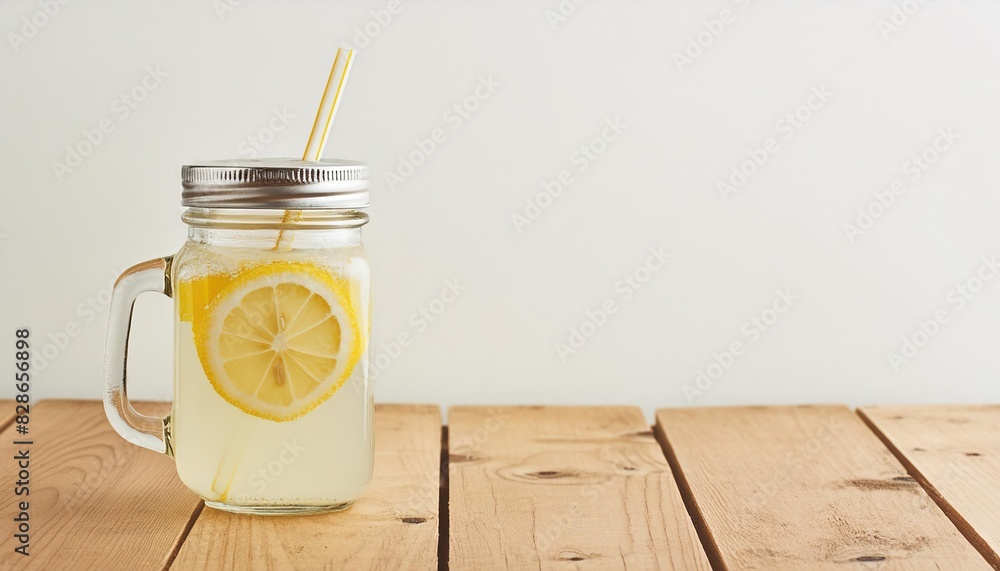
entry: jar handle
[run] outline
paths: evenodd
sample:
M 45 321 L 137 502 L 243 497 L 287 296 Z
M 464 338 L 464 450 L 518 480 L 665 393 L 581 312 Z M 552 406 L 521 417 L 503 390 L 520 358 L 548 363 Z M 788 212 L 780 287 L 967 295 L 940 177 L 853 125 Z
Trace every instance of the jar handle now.
M 112 294 L 105 352 L 105 374 L 107 386 L 104 401 L 105 412 L 111 424 L 118 434 L 130 443 L 172 456 L 173 452 L 170 440 L 170 416 L 160 417 L 143 415 L 134 409 L 127 397 L 127 363 L 128 343 L 135 300 L 142 292 L 155 291 L 171 297 L 171 286 L 170 275 L 172 256 L 147 261 L 129 268 L 116 281 Z

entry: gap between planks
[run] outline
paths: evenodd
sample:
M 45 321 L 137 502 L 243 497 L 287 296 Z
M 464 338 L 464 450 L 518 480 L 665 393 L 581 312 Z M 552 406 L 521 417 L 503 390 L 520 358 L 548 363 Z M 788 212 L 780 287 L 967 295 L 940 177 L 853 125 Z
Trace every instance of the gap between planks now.
M 651 429 L 662 449 L 676 481 L 686 510 L 693 524 L 713 571 L 724 571 L 726 567 L 716 542 L 712 536 L 712 532 L 698 508 L 691 487 L 680 466 L 677 457 L 669 443 L 661 426 L 657 422 Z
M 996 570 L 1000 570 L 1000 504 L 997 491 L 1000 485 L 1000 406 L 923 405 L 862 407 L 857 409 L 857 414 L 923 487 L 964 536 Z M 975 485 L 956 486 L 956 482 L 968 483 L 976 479 Z
M 737 568 L 800 569 L 870 569 L 872 564 L 906 568 L 932 568 L 945 561 L 951 569 L 989 569 L 982 557 L 879 440 L 850 409 L 842 406 L 803 406 L 664 409 L 657 411 L 657 427 L 665 445 L 664 450 L 679 477 L 694 522 L 705 529 L 700 538 L 716 569 Z
M 449 522 L 449 487 L 448 483 L 449 459 L 449 448 L 448 443 L 449 433 L 447 425 L 442 425 L 441 430 L 441 440 L 439 480 L 440 484 L 439 493 L 439 506 L 438 510 L 439 516 L 438 543 L 438 571 L 444 571 L 448 570 Z
M 607 568 L 711 569 L 674 481 L 673 474 L 639 407 L 623 406 L 462 406 L 449 408 L 449 564 L 452 569 L 513 568 L 576 568 L 581 566 Z
M 201 515 L 205 507 L 204 501 L 201 501 L 192 512 L 191 516 L 175 542 L 161 571 L 168 571 L 173 565 L 183 545 L 190 534 L 196 522 Z
M 438 568 L 440 483 L 442 430 L 440 410 L 436 405 L 380 405 L 375 412 L 375 470 L 370 486 L 349 510 L 333 513 L 291 517 L 266 517 L 224 513 L 210 508 L 203 510 L 191 528 L 172 563 L 172 569 L 259 568 L 266 565 L 281 569 L 373 569 L 398 568 L 434 570 Z
M 78 569 L 103 569 L 162 568 L 177 541 L 177 533 L 189 520 L 200 501 L 177 481 L 175 466 L 170 459 L 130 444 L 116 434 L 108 422 L 101 401 L 46 400 L 31 404 L 30 439 L 34 442 L 30 454 L 30 509 L 32 525 L 30 556 L 5 561 L 8 568 Z M 0 503 L 7 514 L 20 500 L 11 487 L 0 490 Z M 0 443 L 0 456 L 13 456 L 15 447 L 11 441 L 12 431 L 9 424 Z M 13 536 L 0 540 L 0 549 L 10 554 Z M 154 404 L 140 407 L 147 411 L 164 412 L 166 405 Z M 4 463 L 0 471 L 7 474 L 12 465 Z
M 15 400 L 0 400 L 0 407 L 2 407 L 0 414 L 0 433 L 3 433 L 12 424 L 15 417 Z

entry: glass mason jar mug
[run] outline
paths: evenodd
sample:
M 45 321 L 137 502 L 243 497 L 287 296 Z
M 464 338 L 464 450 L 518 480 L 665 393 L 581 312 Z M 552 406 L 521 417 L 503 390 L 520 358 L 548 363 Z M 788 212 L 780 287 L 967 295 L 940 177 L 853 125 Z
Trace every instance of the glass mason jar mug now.
M 369 203 L 367 166 L 349 161 L 306 162 L 280 159 L 212 162 L 182 167 L 184 220 L 189 227 L 187 241 L 176 255 L 139 264 L 124 272 L 113 289 L 106 353 L 106 413 L 115 430 L 130 442 L 174 457 L 181 482 L 215 508 L 244 513 L 284 514 L 339 510 L 350 506 L 370 482 L 373 460 L 373 402 L 367 376 L 371 315 L 370 271 L 360 232 L 369 217 L 359 210 Z M 127 399 L 126 357 L 133 302 L 144 291 L 158 291 L 174 299 L 174 399 L 170 415 L 160 418 L 138 414 Z

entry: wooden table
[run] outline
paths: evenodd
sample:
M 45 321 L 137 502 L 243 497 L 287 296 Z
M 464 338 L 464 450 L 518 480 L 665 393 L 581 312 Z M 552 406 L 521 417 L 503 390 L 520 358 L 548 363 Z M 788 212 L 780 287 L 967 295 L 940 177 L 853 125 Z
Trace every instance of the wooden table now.
M 15 495 L 17 445 L 12 416 L 0 415 L 1 569 L 492 569 L 496 568 L 687 569 L 1000 569 L 1000 406 L 879 406 L 853 410 L 840 406 L 659 409 L 652 429 L 637 407 L 453 407 L 446 428 L 436 405 L 379 405 L 376 415 L 376 472 L 368 493 L 347 513 L 285 518 L 238 516 L 211 510 L 179 483 L 171 459 L 127 444 L 110 428 L 99 402 L 47 401 L 33 406 L 30 424 L 30 556 L 16 555 L 12 524 L 22 497 Z M 0 401 L 0 410 L 13 412 L 12 403 Z

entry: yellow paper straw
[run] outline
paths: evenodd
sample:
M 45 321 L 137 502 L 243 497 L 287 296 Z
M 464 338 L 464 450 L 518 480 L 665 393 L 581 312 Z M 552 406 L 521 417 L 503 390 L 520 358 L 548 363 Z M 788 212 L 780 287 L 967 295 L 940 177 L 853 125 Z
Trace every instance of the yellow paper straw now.
M 308 160 L 310 149 L 324 108 L 323 104 L 326 100 L 329 89 L 333 81 L 335 72 L 342 52 L 342 48 L 338 48 L 334 61 L 329 73 L 328 80 L 325 86 L 310 133 L 302 158 L 303 161 Z M 343 79 L 338 85 L 338 94 L 343 83 Z M 317 153 L 317 157 L 313 160 L 318 160 L 320 153 Z M 328 132 L 324 131 L 324 140 Z M 327 124 L 327 130 L 329 125 L 329 120 Z M 353 49 L 350 54 L 353 55 Z
M 319 161 L 328 139 L 332 123 L 337 112 L 351 67 L 355 53 L 354 49 L 349 49 L 343 69 L 337 81 L 337 89 L 333 97 L 321 136 L 318 141 L 318 147 L 314 156 L 313 161 Z M 334 80 L 343 49 L 338 49 L 325 86 L 302 158 L 303 162 L 309 159 L 309 152 L 312 147 L 323 112 L 326 99 Z M 303 212 L 297 210 L 287 210 L 283 215 L 282 224 L 287 224 L 300 219 Z M 281 228 L 273 250 L 279 250 L 285 239 L 286 231 Z M 287 247 L 291 247 L 291 233 L 289 230 L 288 234 Z
M 327 142 L 331 125 L 338 110 L 344 87 L 350 71 L 354 55 L 354 50 L 348 50 L 347 57 L 342 75 L 341 75 L 338 83 L 338 87 L 331 105 L 330 112 L 326 122 L 322 137 L 314 160 L 319 160 Z M 340 51 L 339 48 L 337 57 L 339 60 Z M 336 67 L 336 59 L 334 65 Z

